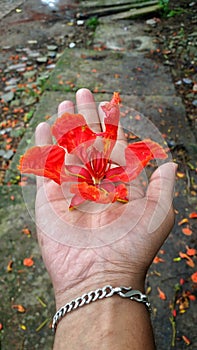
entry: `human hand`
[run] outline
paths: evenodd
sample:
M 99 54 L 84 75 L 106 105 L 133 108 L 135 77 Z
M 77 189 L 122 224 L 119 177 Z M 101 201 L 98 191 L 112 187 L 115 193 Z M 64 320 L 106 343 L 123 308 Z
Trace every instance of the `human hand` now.
M 55 293 L 57 308 L 84 292 L 101 287 L 106 284 L 131 286 L 135 289 L 144 290 L 145 275 L 154 257 L 168 235 L 173 225 L 174 217 L 172 202 L 176 165 L 172 163 L 166 163 L 158 168 L 153 174 L 146 192 L 137 180 L 132 182 L 130 186 L 130 201 L 126 204 L 114 203 L 103 210 L 97 211 L 97 204 L 91 203 L 91 211 L 88 205 L 86 210 L 77 209 L 71 212 L 68 209 L 68 204 L 65 198 L 65 193 L 61 186 L 50 180 L 37 178 L 36 216 L 37 232 L 44 262 L 51 277 Z M 100 110 L 98 112 L 92 95 L 89 90 L 82 89 L 77 92 L 76 98 L 78 110 L 85 116 L 87 122 L 90 126 L 98 128 L 102 127 L 102 120 L 103 116 Z M 51 128 L 47 123 L 41 123 L 36 130 L 36 145 L 52 144 Z M 82 228 L 86 228 L 89 233 L 89 239 L 94 241 L 94 229 L 101 230 L 109 239 L 102 244 L 91 244 L 87 247 L 87 241 L 83 236 Z M 119 130 L 115 151 L 116 163 L 121 162 L 122 148 L 126 143 L 123 132 Z M 71 244 L 62 244 L 55 239 L 60 233 L 66 235 L 73 235 L 80 242 L 79 246 Z M 75 108 L 71 101 L 64 101 L 59 107 L 59 114 L 66 111 L 73 113 Z M 47 232 L 53 232 L 54 239 Z M 114 239 L 110 239 L 110 235 L 114 235 Z M 73 163 L 75 158 L 71 155 Z M 70 226 L 70 232 L 67 231 Z

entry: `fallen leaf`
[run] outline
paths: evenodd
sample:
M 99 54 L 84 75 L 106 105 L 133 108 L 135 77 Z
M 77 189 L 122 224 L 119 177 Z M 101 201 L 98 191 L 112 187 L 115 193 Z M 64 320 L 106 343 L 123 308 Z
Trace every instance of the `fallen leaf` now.
M 186 311 L 189 307 L 189 299 L 185 292 L 183 292 L 183 293 L 179 299 L 178 299 L 176 303 L 179 305 L 179 310 L 180 314 L 182 314 L 186 312 Z
M 7 272 L 12 272 L 13 259 L 12 261 L 11 259 L 8 263 L 7 268 Z
M 175 262 L 177 262 L 181 261 L 181 257 L 177 257 L 173 258 L 174 263 Z
M 166 295 L 158 286 L 157 288 L 159 295 L 158 295 L 160 299 L 165 300 L 167 299 Z
M 185 177 L 185 173 L 181 172 L 177 172 L 177 174 L 176 174 L 178 178 L 184 178 Z
M 27 328 L 25 325 L 21 324 L 20 327 L 22 330 L 26 330 Z
M 188 223 L 190 221 L 186 218 L 184 218 L 178 222 L 178 224 L 179 226 L 185 223 Z
M 146 290 L 146 294 L 149 295 L 150 294 L 152 289 L 151 286 L 148 286 Z

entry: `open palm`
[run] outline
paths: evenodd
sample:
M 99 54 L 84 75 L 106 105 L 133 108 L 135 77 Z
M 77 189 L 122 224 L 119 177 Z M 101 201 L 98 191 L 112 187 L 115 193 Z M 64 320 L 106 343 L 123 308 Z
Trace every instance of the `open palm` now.
M 38 237 L 44 262 L 51 277 L 54 288 L 57 305 L 59 307 L 71 298 L 77 296 L 83 289 L 84 293 L 91 288 L 98 288 L 105 284 L 120 285 L 131 285 L 135 288 L 143 289 L 146 272 L 157 252 L 171 230 L 174 220 L 172 200 L 175 172 L 176 166 L 172 163 L 166 163 L 158 168 L 152 175 L 146 194 L 138 181 L 133 181 L 130 186 L 130 200 L 128 204 L 113 203 L 104 210 L 96 204 L 92 203 L 70 212 L 68 208 L 68 193 L 67 188 L 62 187 L 50 180 L 38 178 L 37 183 L 38 187 L 36 201 L 36 220 Z M 90 90 L 82 89 L 76 94 L 78 110 L 85 115 L 88 124 L 93 125 L 97 128 L 102 126 L 102 114 L 98 113 Z M 41 123 L 36 130 L 36 142 L 39 146 L 52 143 L 50 128 L 47 123 Z M 121 144 L 126 142 L 122 133 L 119 129 L 119 139 L 115 151 L 116 162 L 121 161 Z M 71 101 L 64 101 L 59 107 L 59 113 L 66 110 L 72 113 L 75 109 Z

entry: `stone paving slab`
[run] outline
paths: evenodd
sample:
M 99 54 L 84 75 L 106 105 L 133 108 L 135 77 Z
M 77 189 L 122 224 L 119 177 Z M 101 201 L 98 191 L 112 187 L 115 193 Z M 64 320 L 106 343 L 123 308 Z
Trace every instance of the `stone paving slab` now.
M 154 41 L 154 38 L 150 36 L 149 31 L 149 27 L 140 23 L 136 23 L 135 25 L 130 21 L 122 21 L 118 22 L 118 25 L 112 25 L 110 19 L 112 17 L 102 18 L 102 25 L 97 26 L 96 34 L 94 40 L 94 44 L 95 48 L 100 48 L 104 47 L 110 50 L 125 51 L 126 53 L 130 52 L 130 54 L 135 54 L 139 52 L 144 52 L 156 49 L 156 45 Z
M 88 50 L 81 49 L 75 50 L 66 49 L 60 59 L 55 69 L 51 75 L 47 83 L 47 90 L 69 91 L 70 83 L 74 85 L 76 90 L 85 86 L 94 92 L 104 92 L 111 93 L 116 90 L 123 94 L 129 94 L 141 96 L 146 95 L 160 95 L 171 96 L 176 94 L 174 86 L 170 75 L 169 68 L 158 63 L 149 58 L 145 58 L 143 54 L 137 53 L 139 54 L 131 53 L 125 54 L 122 52 L 106 50 L 102 51 Z

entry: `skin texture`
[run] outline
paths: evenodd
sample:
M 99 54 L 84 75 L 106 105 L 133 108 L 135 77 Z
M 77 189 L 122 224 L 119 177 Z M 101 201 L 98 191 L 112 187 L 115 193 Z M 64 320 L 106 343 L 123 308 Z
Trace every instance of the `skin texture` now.
M 43 178 L 37 178 L 36 217 L 38 238 L 44 262 L 53 283 L 57 309 L 64 305 L 71 300 L 89 291 L 103 287 L 106 283 L 115 286 L 130 286 L 143 292 L 146 273 L 154 257 L 169 234 L 174 223 L 174 213 L 172 205 L 176 167 L 174 163 L 169 162 L 159 167 L 152 175 L 146 194 L 137 179 L 131 185 L 131 191 L 132 195 L 128 204 L 123 204 L 128 206 L 130 215 L 127 220 L 127 235 L 112 243 L 98 248 L 80 248 L 64 245 L 56 242 L 40 229 L 40 223 L 47 217 L 47 225 L 56 232 L 61 229 L 61 224 L 57 218 L 62 215 L 65 221 L 75 223 L 75 233 L 81 239 L 80 225 L 91 229 L 95 226 L 104 225 L 118 215 L 122 209 L 122 204 L 117 203 L 102 213 L 91 214 L 77 210 L 70 212 L 60 187 L 51 180 L 47 180 L 43 183 Z M 58 325 L 54 343 L 54 350 L 71 349 L 130 349 L 147 350 L 155 349 L 154 340 L 149 315 L 144 305 L 133 301 L 123 299 L 117 296 L 110 298 L 104 299 L 78 309 L 65 316 Z M 90 91 L 86 89 L 80 89 L 76 95 L 76 101 L 79 112 L 85 115 L 87 123 L 96 131 L 102 130 L 102 123 L 104 115 L 100 108 L 98 113 L 93 97 Z M 52 144 L 50 128 L 47 123 L 41 123 L 36 130 L 36 145 Z M 123 131 L 119 128 L 118 141 L 113 152 L 117 161 L 121 162 L 122 156 L 122 146 L 126 144 Z M 60 115 L 64 112 L 74 112 L 74 104 L 70 101 L 65 101 L 60 104 L 58 114 Z M 49 213 L 51 209 L 58 215 L 55 223 L 53 218 Z M 140 213 L 139 219 L 134 226 L 131 221 Z M 66 160 L 74 164 L 76 160 L 73 155 Z M 91 202 L 92 206 L 97 205 Z M 88 107 L 84 105 L 88 103 Z

